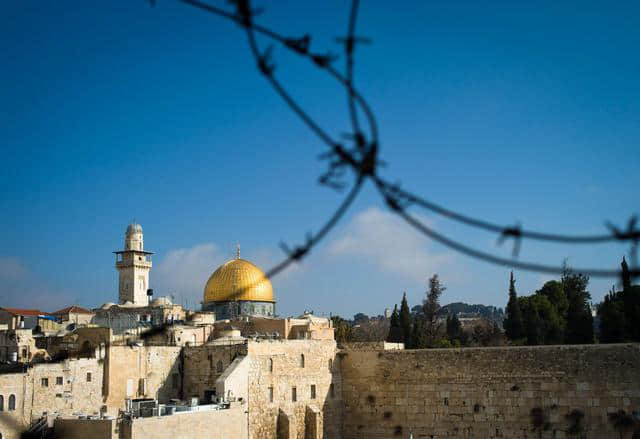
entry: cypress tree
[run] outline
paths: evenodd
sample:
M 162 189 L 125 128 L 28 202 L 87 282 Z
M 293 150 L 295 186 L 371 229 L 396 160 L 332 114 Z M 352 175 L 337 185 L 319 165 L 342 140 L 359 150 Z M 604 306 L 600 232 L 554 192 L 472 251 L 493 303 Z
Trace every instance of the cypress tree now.
M 509 296 L 509 300 L 506 309 L 506 314 L 503 325 L 507 337 L 511 340 L 518 340 L 524 336 L 523 317 L 519 304 L 515 286 L 515 280 L 512 271 L 510 275 Z
M 396 304 L 390 319 L 390 325 L 389 332 L 387 337 L 387 341 L 393 343 L 400 343 L 404 341 L 402 330 L 400 326 L 399 315 L 397 308 L 397 304 Z
M 524 311 L 524 325 L 525 333 L 528 345 L 537 345 L 541 343 L 543 328 L 543 322 L 538 313 L 533 295 L 529 297 L 524 297 L 519 299 L 521 303 L 520 302 L 521 307 Z
M 625 320 L 625 310 L 621 292 L 616 292 L 613 286 L 610 291 L 605 297 L 603 301 L 598 307 L 598 315 L 600 318 L 600 343 L 614 343 L 627 341 L 628 334 L 626 330 L 627 324 Z
M 423 317 L 419 315 L 416 315 L 413 321 L 412 333 L 410 339 L 411 345 L 407 348 L 418 349 L 423 349 L 427 347 L 427 342 L 425 336 L 425 322 Z
M 623 257 L 621 264 L 621 274 L 623 289 L 623 291 L 631 288 L 631 277 L 628 265 L 624 256 Z
M 403 340 L 406 347 L 411 347 L 412 320 L 410 311 L 406 297 L 406 291 L 403 295 L 399 316 L 399 321 L 403 336 Z
M 640 285 L 631 285 L 631 277 L 629 273 L 628 279 L 629 279 L 625 288 L 622 293 L 622 298 L 624 309 L 626 323 L 625 328 L 626 338 L 635 342 L 640 342 L 640 321 Z
M 425 293 L 426 297 L 423 303 L 423 310 L 425 318 L 424 327 L 426 342 L 429 347 L 435 347 L 440 330 L 440 325 L 437 320 L 437 315 L 440 308 L 439 299 L 441 295 L 447 288 L 440 282 L 437 272 L 429 280 L 429 288 Z
M 447 316 L 446 327 L 447 335 L 452 344 L 454 340 L 461 340 L 462 332 L 461 324 L 456 314 L 452 314 L 454 315 Z
M 591 298 L 590 294 L 586 289 L 589 281 L 589 277 L 578 273 L 573 273 L 569 267 L 565 266 L 561 281 L 569 304 L 567 311 L 567 318 L 566 343 L 573 344 L 578 344 L 593 343 L 594 338 L 593 325 L 593 318 L 589 301 Z

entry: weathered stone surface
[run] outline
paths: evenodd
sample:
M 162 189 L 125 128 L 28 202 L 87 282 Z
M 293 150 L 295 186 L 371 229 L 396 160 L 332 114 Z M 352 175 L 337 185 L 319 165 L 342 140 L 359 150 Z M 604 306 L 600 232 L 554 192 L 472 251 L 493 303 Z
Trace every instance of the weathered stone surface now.
M 416 438 L 455 437 L 476 437 L 480 438 L 511 437 L 566 437 L 573 423 L 566 417 L 572 410 L 579 410 L 584 416 L 578 427 L 587 438 L 619 437 L 607 417 L 607 412 L 623 409 L 628 413 L 640 409 L 640 398 L 636 396 L 640 388 L 640 345 L 603 345 L 445 349 L 406 351 L 345 351 L 341 364 L 345 413 L 344 412 L 343 438 L 374 438 L 407 437 L 410 431 Z M 532 409 L 539 409 L 542 425 L 536 429 L 532 414 Z
M 105 374 L 107 378 L 104 392 L 108 409 L 111 414 L 116 414 L 119 408 L 124 408 L 125 399 L 146 397 L 157 399 L 162 402 L 166 402 L 172 398 L 179 398 L 181 393 L 181 347 L 171 346 L 110 346 L 106 357 Z
M 343 406 L 342 401 L 342 387 L 339 362 L 336 358 L 336 343 L 332 340 L 270 340 L 258 342 L 248 342 L 248 355 L 252 363 L 249 373 L 249 425 L 252 438 L 276 438 L 277 422 L 280 409 L 288 414 L 289 428 L 294 437 L 301 439 L 311 437 L 340 438 L 341 434 Z M 269 388 L 273 388 L 273 401 L 270 401 Z M 293 401 L 293 388 L 295 388 L 296 401 Z M 272 360 L 272 368 L 268 367 Z
M 44 363 L 35 365 L 24 373 L 8 374 L 0 374 L 0 393 L 4 401 L 4 411 L 0 413 L 0 431 L 3 439 L 19 438 L 22 431 L 43 415 L 69 415 L 73 413 L 97 414 L 103 403 L 103 366 L 97 359 L 74 359 L 55 363 Z M 9 400 L 13 394 L 15 398 L 15 410 L 9 410 Z

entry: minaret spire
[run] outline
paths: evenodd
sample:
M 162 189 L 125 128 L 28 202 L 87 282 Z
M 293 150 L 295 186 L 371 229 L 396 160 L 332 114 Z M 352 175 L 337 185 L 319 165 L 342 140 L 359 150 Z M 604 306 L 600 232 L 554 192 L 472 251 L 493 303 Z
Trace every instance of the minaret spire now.
M 236 259 L 240 259 L 240 245 L 241 244 L 237 243 L 236 248 Z

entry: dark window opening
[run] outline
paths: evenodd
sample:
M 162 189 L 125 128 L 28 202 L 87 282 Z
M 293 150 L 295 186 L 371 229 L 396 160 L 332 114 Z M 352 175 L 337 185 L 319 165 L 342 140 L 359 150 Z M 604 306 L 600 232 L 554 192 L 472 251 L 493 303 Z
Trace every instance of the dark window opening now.
M 173 389 L 177 389 L 179 386 L 179 375 L 178 373 L 174 373 L 173 375 L 172 373 L 172 385 Z

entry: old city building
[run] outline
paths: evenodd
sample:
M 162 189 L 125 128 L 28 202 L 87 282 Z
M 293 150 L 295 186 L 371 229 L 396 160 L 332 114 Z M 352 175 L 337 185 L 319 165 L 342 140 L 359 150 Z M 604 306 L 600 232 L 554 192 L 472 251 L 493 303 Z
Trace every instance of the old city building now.
M 15 439 L 25 431 L 41 437 L 109 439 L 176 438 L 355 438 L 531 437 L 568 438 L 575 434 L 589 438 L 631 437 L 629 431 L 618 431 L 608 415 L 622 411 L 632 416 L 640 410 L 640 348 L 637 344 L 404 350 L 402 344 L 356 343 L 337 347 L 330 319 L 305 313 L 297 318 L 277 318 L 272 286 L 258 267 L 237 257 L 215 270 L 204 286 L 203 310 L 190 311 L 173 304 L 169 298 L 147 299 L 150 262 L 146 271 L 135 270 L 135 257 L 143 257 L 142 228 L 134 223 L 126 230 L 125 251 L 132 252 L 118 268 L 120 277 L 119 304 L 106 304 L 88 314 L 72 307 L 53 313 L 58 330 L 35 330 L 44 313 L 4 309 L 5 329 L 0 330 L 0 439 Z M 144 288 L 121 287 L 143 275 Z

